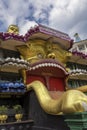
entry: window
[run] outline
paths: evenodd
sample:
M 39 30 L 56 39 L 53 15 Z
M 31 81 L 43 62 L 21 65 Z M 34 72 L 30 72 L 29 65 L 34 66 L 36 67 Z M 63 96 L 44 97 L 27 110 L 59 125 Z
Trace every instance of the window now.
M 2 58 L 2 59 L 7 57 L 11 57 L 12 59 L 12 57 L 17 58 L 19 58 L 20 55 L 19 52 L 10 50 L 5 49 L 1 49 L 0 52 L 0 58 Z
M 85 49 L 84 45 L 79 45 L 78 47 L 80 51 L 82 50 L 86 50 Z
M 71 50 L 73 51 L 77 51 L 77 48 L 76 47 Z

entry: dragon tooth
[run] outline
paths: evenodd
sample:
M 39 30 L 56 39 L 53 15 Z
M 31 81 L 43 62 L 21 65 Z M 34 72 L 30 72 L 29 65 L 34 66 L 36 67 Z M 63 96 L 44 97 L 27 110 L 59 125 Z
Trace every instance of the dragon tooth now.
M 52 64 L 51 62 L 51 66 L 54 66 L 53 62 Z
M 32 67 L 32 70 L 35 70 L 35 67 Z
M 39 68 L 39 65 L 36 65 L 35 67 L 36 69 Z
M 51 63 L 48 63 L 48 66 L 51 66 Z
M 46 66 L 48 66 L 48 63 L 43 64 Z

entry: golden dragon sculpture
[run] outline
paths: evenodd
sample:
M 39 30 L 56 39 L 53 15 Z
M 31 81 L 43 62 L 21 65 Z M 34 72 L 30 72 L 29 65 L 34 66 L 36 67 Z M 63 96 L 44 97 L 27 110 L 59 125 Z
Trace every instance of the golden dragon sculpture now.
M 65 86 L 63 94 L 58 99 L 54 99 L 50 96 L 49 85 L 50 87 L 51 83 L 49 83 L 49 78 L 53 78 L 54 76 L 54 80 L 58 79 L 59 80 L 61 79 L 64 83 L 68 73 L 63 66 L 65 66 L 65 63 L 67 60 L 71 55 L 70 53 L 65 50 L 61 49 L 61 48 L 58 44 L 50 42 L 49 40 L 47 41 L 45 41 L 41 39 L 30 39 L 26 44 L 25 46 L 21 46 L 17 47 L 18 51 L 19 51 L 22 58 L 30 62 L 31 66 L 27 71 L 25 70 L 21 72 L 23 72 L 24 82 L 26 84 L 27 88 L 28 91 L 32 89 L 35 91 L 36 95 L 41 106 L 44 110 L 46 112 L 50 114 L 56 115 L 60 113 L 60 112 L 65 113 L 79 112 L 86 111 L 87 109 L 87 96 L 83 93 L 81 91 L 75 90 L 71 90 L 65 91 L 66 85 Z M 42 84 L 42 78 L 43 76 L 43 81 L 44 83 L 44 79 L 46 79 L 45 85 L 43 82 Z M 58 82 L 57 85 L 57 89 L 60 87 Z M 56 85 L 55 87 L 53 82 L 52 84 L 56 89 Z M 26 74 L 27 72 L 28 74 L 28 75 Z M 29 80 L 32 79 L 32 81 Z M 50 60 L 51 59 L 53 60 Z M 61 63 L 63 64 L 60 64 Z
M 29 37 L 29 41 L 26 42 L 25 45 L 15 47 L 17 48 L 17 49 L 20 53 L 20 57 L 30 62 L 31 66 L 28 70 L 21 70 L 23 77 L 25 85 L 26 83 L 27 91 L 34 90 L 40 104 L 43 110 L 49 114 L 56 115 L 62 113 L 71 113 L 78 112 L 87 111 L 87 97 L 83 92 L 87 91 L 87 86 L 83 86 L 76 89 L 78 90 L 66 90 L 67 86 L 67 79 L 68 73 L 66 70 L 65 66 L 68 59 L 70 58 L 71 54 L 71 53 L 64 49 L 59 41 L 55 42 L 54 41 L 52 37 L 51 37 L 46 40 L 38 38 L 32 38 L 32 35 L 30 39 Z M 7 31 L 7 33 L 10 33 L 19 34 L 19 30 L 18 26 L 14 25 L 10 25 Z M 62 94 L 57 98 L 56 99 L 52 98 L 50 92 L 54 93 L 60 91 L 60 90 L 62 86 Z M 51 91 L 49 90 L 50 88 L 50 86 L 56 90 Z M 57 82 L 54 85 L 55 82 L 51 82 L 50 79 L 51 79 Z M 57 80 L 59 81 L 58 83 Z
M 66 92 L 64 92 L 64 93 L 60 98 L 56 99 L 52 99 L 50 95 L 48 89 L 47 91 L 46 86 L 42 85 L 44 84 L 39 81 L 35 81 L 33 82 L 32 83 L 27 85 L 27 90 L 31 90 L 32 89 L 34 90 L 39 102 L 41 106 L 44 110 L 46 112 L 50 114 L 56 115 L 60 113 L 61 112 L 66 113 L 81 112 L 85 110 L 84 106 L 85 104 L 87 108 L 86 102 L 87 104 L 87 96 L 81 92 L 76 90 L 70 90 Z

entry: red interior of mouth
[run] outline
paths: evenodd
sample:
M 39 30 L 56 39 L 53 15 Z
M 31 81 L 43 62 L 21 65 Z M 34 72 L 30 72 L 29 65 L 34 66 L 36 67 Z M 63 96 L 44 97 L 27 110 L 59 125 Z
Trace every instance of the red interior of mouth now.
M 66 90 L 65 89 L 65 84 L 64 80 L 66 80 L 62 78 L 58 78 L 50 77 L 49 83 L 50 85 L 50 91 L 59 91 L 57 90 L 62 91 Z
M 28 84 L 36 80 L 38 80 L 42 82 L 48 89 L 50 91 L 64 91 L 65 89 L 65 81 L 64 80 L 66 79 L 60 78 L 50 77 L 46 76 L 48 77 L 43 76 L 39 76 L 35 75 L 37 76 L 33 75 L 28 75 L 27 78 L 27 82 L 26 80 L 27 84 Z
M 64 71 L 59 68 L 54 67 L 50 67 L 44 66 L 46 67 L 41 67 L 37 69 L 31 71 L 27 71 L 26 74 L 27 75 L 26 78 L 27 76 L 26 83 L 28 84 L 36 80 L 38 80 L 42 82 L 47 88 L 49 91 L 64 91 L 65 89 L 65 80 L 66 76 L 64 72 Z

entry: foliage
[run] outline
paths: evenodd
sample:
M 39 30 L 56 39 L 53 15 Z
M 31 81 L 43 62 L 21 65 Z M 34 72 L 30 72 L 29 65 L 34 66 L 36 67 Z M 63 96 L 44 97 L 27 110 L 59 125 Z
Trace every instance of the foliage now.
M 18 104 L 14 106 L 13 105 L 13 109 L 14 109 L 16 114 L 22 113 L 22 106 Z
M 7 114 L 8 108 L 7 106 L 3 105 L 1 106 L 0 107 L 0 115 L 2 115 Z

